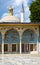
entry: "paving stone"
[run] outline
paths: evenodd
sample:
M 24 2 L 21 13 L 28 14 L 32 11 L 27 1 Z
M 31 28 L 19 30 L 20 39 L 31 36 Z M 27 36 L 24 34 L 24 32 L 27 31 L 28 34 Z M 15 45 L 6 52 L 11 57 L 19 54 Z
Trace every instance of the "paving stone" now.
M 26 57 L 24 53 L 24 56 L 17 55 L 17 56 L 12 55 L 11 57 L 8 53 L 8 55 L 6 55 L 2 58 L 1 56 L 0 59 L 0 65 L 40 65 L 40 57 L 32 57 L 34 56 L 31 57 L 26 55 Z M 4 64 L 1 63 L 4 62 Z

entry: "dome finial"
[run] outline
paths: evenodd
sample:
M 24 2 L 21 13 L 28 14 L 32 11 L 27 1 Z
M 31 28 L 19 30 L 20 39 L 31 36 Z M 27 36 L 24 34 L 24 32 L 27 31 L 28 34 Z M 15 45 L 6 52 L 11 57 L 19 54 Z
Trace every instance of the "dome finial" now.
M 11 5 L 10 6 L 8 9 L 8 11 L 9 15 L 13 15 L 13 9 Z

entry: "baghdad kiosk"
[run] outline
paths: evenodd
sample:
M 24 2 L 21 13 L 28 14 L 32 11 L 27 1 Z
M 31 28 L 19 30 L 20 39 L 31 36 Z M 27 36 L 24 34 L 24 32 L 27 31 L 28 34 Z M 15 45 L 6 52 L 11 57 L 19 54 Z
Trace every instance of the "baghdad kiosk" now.
M 12 54 L 10 53 L 15 54 L 13 53 L 17 54 L 16 53 L 22 54 L 22 53 L 26 54 L 24 53 L 29 54 L 35 54 L 36 52 L 36 54 L 40 53 L 40 24 L 38 23 L 30 23 L 32 22 L 28 23 L 26 22 L 25 24 L 24 19 L 24 9 L 22 5 L 21 18 L 22 19 L 20 19 L 13 15 L 13 8 L 11 7 L 9 7 L 8 11 L 8 15 L 3 17 L 3 18 L 0 19 L 0 53 L 4 54 L 8 53 L 6 54 Z

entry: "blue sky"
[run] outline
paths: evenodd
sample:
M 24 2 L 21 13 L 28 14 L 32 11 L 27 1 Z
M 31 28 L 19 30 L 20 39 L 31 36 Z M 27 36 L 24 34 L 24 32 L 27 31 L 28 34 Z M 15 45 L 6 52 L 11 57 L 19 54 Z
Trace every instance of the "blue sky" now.
M 0 18 L 4 17 L 4 16 L 8 15 L 8 9 L 10 5 L 12 6 L 14 10 L 13 11 L 13 15 L 18 16 L 16 17 L 20 18 L 20 14 L 22 9 L 22 0 L 0 0 Z M 26 22 L 30 22 L 29 16 L 30 14 L 29 8 L 30 4 L 32 1 L 33 0 L 23 0 L 24 6 L 24 21 Z

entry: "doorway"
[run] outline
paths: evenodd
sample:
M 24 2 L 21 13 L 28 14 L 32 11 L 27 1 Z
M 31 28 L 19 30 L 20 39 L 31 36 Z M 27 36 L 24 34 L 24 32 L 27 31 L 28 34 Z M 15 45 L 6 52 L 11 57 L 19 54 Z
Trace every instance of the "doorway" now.
M 0 52 L 2 52 L 2 45 L 0 43 Z
M 8 44 L 4 44 L 4 52 L 8 52 Z
M 29 52 L 29 44 L 22 44 L 22 52 Z
M 29 52 L 29 44 L 25 44 L 25 51 L 28 52 Z
M 24 52 L 24 44 L 22 44 L 22 52 Z
M 12 52 L 16 52 L 16 44 L 12 44 Z
M 33 51 L 33 44 L 30 44 L 30 51 Z

